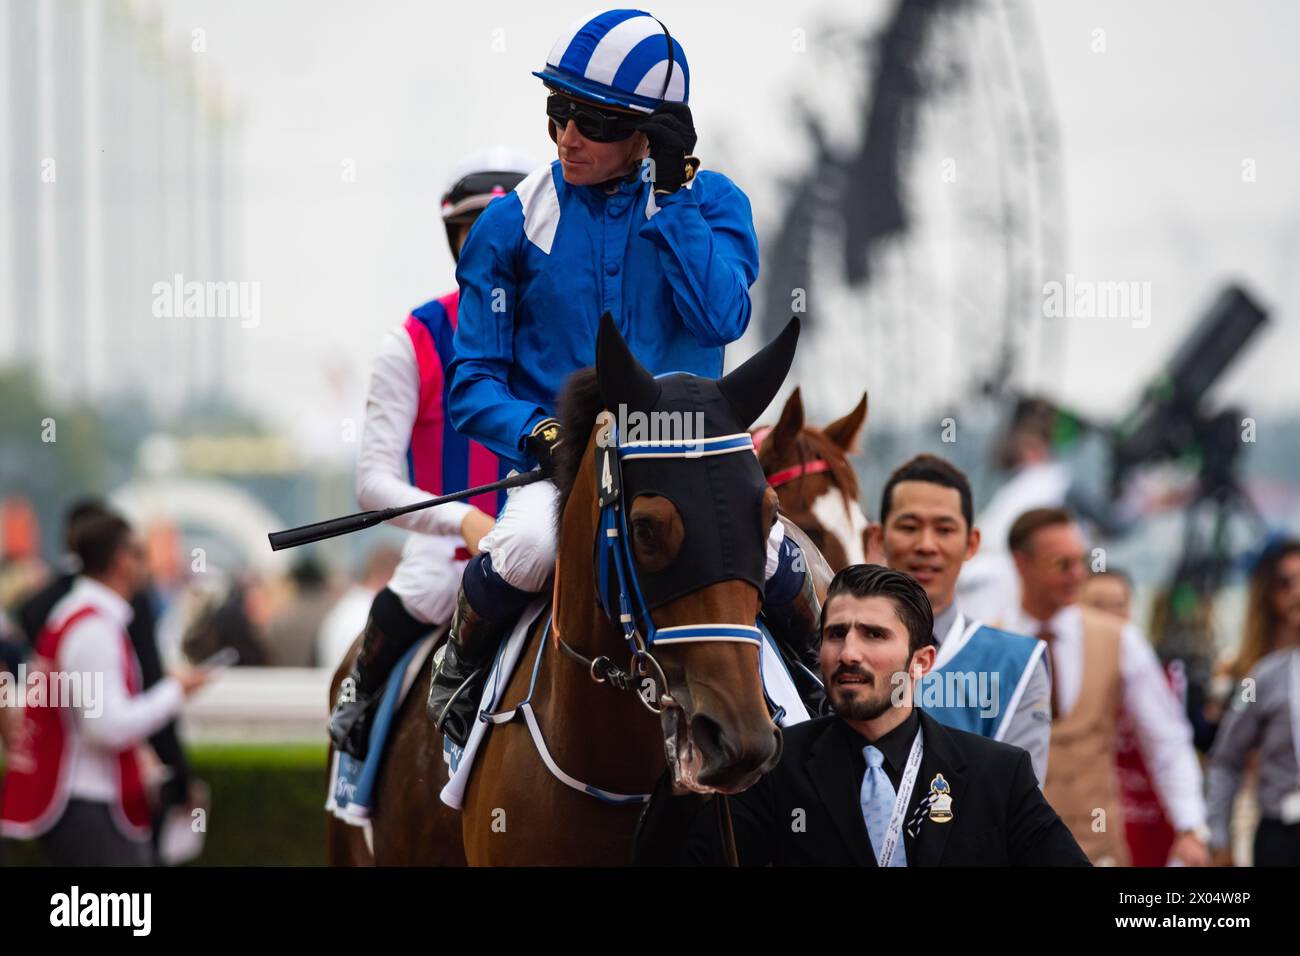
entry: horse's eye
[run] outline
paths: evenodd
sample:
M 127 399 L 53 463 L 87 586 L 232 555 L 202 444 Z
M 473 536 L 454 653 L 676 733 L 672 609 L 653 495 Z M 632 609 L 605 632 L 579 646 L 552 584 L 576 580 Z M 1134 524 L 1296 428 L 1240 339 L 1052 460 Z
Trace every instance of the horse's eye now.
M 657 536 L 654 524 L 650 520 L 641 519 L 633 522 L 633 534 L 637 543 L 646 547 L 653 547 L 656 542 Z

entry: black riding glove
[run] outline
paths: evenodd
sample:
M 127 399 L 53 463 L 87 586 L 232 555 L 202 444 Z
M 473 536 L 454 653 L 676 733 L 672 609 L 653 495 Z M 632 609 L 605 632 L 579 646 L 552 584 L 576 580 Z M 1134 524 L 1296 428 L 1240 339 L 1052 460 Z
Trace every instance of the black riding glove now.
M 530 433 L 525 442 L 527 450 L 538 462 L 543 473 L 549 478 L 554 476 L 556 450 L 561 443 L 560 425 L 554 418 L 547 418 L 537 424 Z
M 663 104 L 637 128 L 648 140 L 652 164 L 651 175 L 656 193 L 673 193 L 692 178 L 700 162 L 691 154 L 695 147 L 697 139 L 690 108 L 684 103 L 667 102 Z

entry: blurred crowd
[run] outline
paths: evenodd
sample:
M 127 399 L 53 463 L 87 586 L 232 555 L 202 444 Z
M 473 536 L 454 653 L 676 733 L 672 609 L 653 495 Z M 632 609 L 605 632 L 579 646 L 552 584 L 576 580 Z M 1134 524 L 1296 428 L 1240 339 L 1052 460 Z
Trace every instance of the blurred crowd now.
M 226 647 L 238 652 L 237 666 L 296 667 L 336 667 L 363 627 L 370 602 L 388 580 L 400 559 L 400 548 L 383 543 L 372 548 L 355 569 L 330 569 L 314 554 L 300 555 L 284 574 L 273 576 L 250 569 L 191 571 L 179 529 L 162 518 L 138 529 L 144 550 L 145 576 L 139 604 L 147 614 L 150 643 L 163 661 L 199 663 Z M 0 660 L 11 666 L 24 658 L 37 639 L 48 603 L 33 599 L 56 583 L 70 581 L 78 569 L 78 560 L 69 543 L 75 517 L 103 503 L 88 499 L 70 505 L 61 534 L 62 552 L 52 563 L 42 557 L 41 530 L 30 505 L 16 496 L 0 505 Z
M 0 509 L 0 757 L 6 772 L 0 782 L 0 833 L 7 837 L 39 840 L 46 861 L 59 865 L 132 865 L 181 862 L 198 854 L 203 842 L 190 825 L 190 814 L 207 803 L 207 788 L 191 771 L 176 721 L 184 701 L 208 683 L 220 667 L 336 667 L 363 628 L 371 600 L 392 574 L 401 552 L 385 545 L 374 548 L 354 578 L 330 576 L 313 556 L 302 557 L 282 578 L 188 570 L 178 529 L 162 520 L 139 530 L 99 498 L 78 500 L 66 510 L 59 557 L 51 564 L 41 558 L 40 527 L 26 501 L 11 497 Z M 68 701 L 54 700 L 59 676 L 90 674 L 73 706 L 87 719 L 64 721 Z M 113 646 L 123 633 L 130 643 L 124 654 Z

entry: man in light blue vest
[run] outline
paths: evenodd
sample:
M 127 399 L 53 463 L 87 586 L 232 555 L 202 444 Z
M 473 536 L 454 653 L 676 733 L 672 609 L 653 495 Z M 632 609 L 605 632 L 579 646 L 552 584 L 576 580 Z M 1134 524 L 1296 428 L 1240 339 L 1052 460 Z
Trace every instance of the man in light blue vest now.
M 921 454 L 899 467 L 889 478 L 883 490 L 879 524 L 871 526 L 872 548 L 881 548 L 890 567 L 911 575 L 923 586 L 931 602 L 938 651 L 934 667 L 915 689 L 917 701 L 927 712 L 946 725 L 1018 746 L 1029 752 L 1040 786 L 1046 777 L 1051 728 L 1051 681 L 1043 643 L 1035 638 L 1004 632 L 963 615 L 955 602 L 957 581 L 964 563 L 978 552 L 981 532 L 973 526 L 973 506 L 969 483 L 964 473 L 939 456 Z

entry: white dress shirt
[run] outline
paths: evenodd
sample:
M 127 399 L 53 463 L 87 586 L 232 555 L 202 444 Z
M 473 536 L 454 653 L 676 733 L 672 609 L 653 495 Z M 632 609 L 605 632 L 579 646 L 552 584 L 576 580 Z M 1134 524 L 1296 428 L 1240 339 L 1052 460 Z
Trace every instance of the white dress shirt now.
M 356 492 L 359 505 L 368 510 L 399 507 L 428 499 L 432 495 L 409 482 L 407 451 L 419 409 L 420 375 L 414 347 L 403 324 L 389 331 L 373 364 L 356 477 Z M 398 596 L 411 616 L 430 624 L 450 620 L 465 562 L 455 560 L 455 552 L 464 542 L 459 529 L 472 504 L 453 502 L 398 517 L 391 523 L 416 533 L 405 542 L 400 563 L 387 586 Z
M 77 611 L 91 604 L 100 612 L 78 621 L 61 639 L 57 665 L 62 673 L 83 675 L 80 706 L 73 709 L 76 731 L 71 735 L 68 766 L 70 797 L 113 803 L 118 799 L 118 753 L 140 745 L 179 714 L 184 698 L 182 687 L 174 678 L 164 678 L 148 690 L 129 697 L 125 667 L 139 668 L 134 653 L 124 656 L 123 645 L 131 646 L 125 632 L 132 617 L 131 605 L 121 596 L 94 578 L 78 577 L 70 591 L 51 611 L 50 624 L 56 627 Z
M 1153 648 L 1134 624 L 1124 624 L 1120 649 L 1120 671 L 1122 686 L 1122 705 L 1133 721 L 1140 749 L 1159 800 L 1176 831 L 1197 830 L 1206 824 L 1206 810 L 1201 769 L 1194 750 L 1192 727 L 1175 694 L 1169 687 Z M 1009 630 L 1036 636 L 1046 628 L 1054 635 L 1051 648 L 1054 681 L 1062 713 L 1068 714 L 1078 701 L 1083 679 L 1083 618 L 1079 607 L 1074 605 L 1061 609 L 1049 622 L 1040 622 L 1018 608 L 1004 623 Z
M 1022 466 L 1012 474 L 978 515 L 975 523 L 982 533 L 980 551 L 964 564 L 957 585 L 957 597 L 964 612 L 973 619 L 988 621 L 1004 619 L 1020 606 L 1020 580 L 1008 547 L 1009 531 L 1016 519 L 1028 510 L 1043 507 L 1059 507 L 1065 505 L 1072 480 L 1069 468 L 1058 462 L 1041 462 Z

